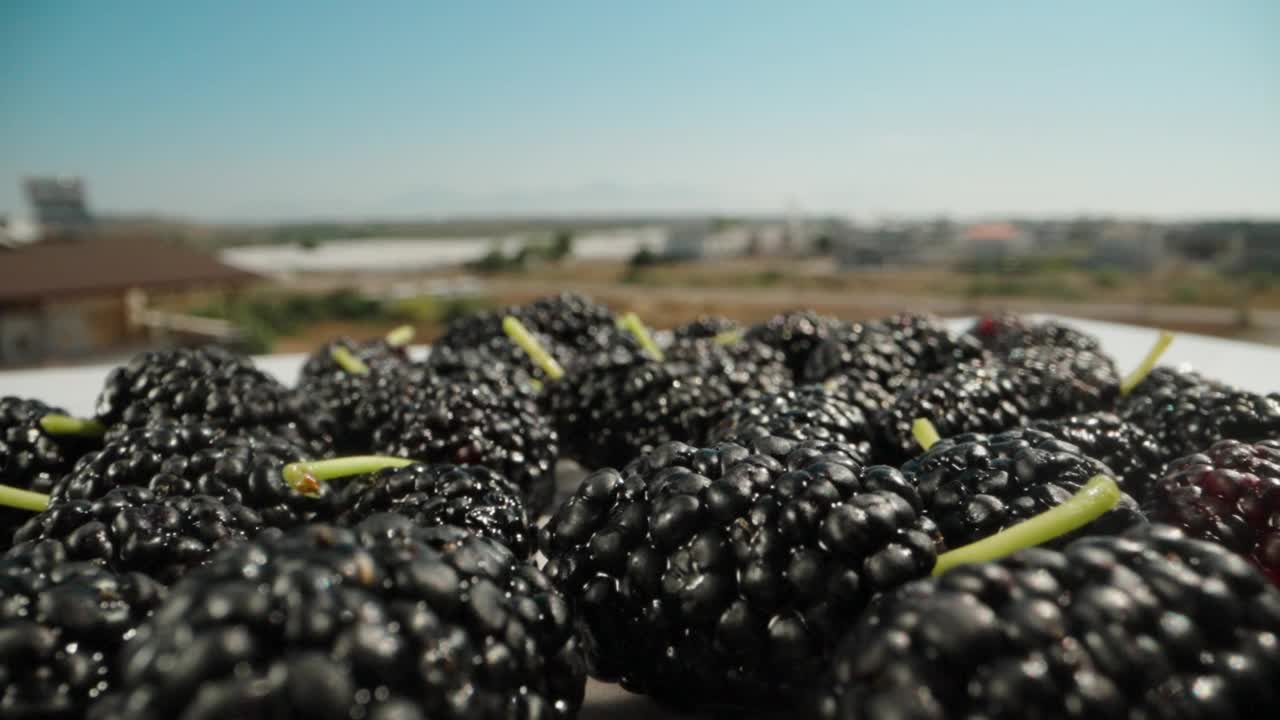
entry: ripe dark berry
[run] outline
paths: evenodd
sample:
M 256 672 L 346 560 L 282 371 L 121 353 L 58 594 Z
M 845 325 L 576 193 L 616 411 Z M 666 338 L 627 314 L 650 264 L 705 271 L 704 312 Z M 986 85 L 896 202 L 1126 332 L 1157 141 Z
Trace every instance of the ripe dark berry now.
M 603 469 L 591 474 L 545 526 L 543 547 L 549 558 L 546 571 L 573 602 L 593 675 L 681 706 L 775 702 L 821 667 L 832 640 L 857 617 L 871 595 L 928 573 L 935 561 L 934 528 L 917 517 L 918 495 L 897 470 L 883 466 L 864 468 L 858 450 L 837 444 L 797 443 L 779 438 L 761 438 L 753 448 L 727 443 L 700 449 L 680 443 L 662 444 L 621 470 Z
M 56 483 L 51 493 L 53 505 L 70 500 L 97 500 L 116 487 L 136 486 L 147 488 L 160 497 L 198 495 L 210 495 L 232 505 L 249 507 L 260 515 L 265 526 L 288 527 L 330 514 L 334 495 L 305 496 L 293 490 L 283 478 L 280 471 L 288 463 L 308 459 L 306 451 L 270 433 L 232 434 L 210 427 L 161 423 L 123 432 L 101 450 L 84 457 L 74 470 Z
M 318 401 L 294 391 L 255 367 L 249 359 L 214 348 L 144 352 L 110 373 L 97 402 L 97 415 L 102 424 L 141 427 L 156 419 L 174 420 L 188 424 L 206 424 L 229 429 L 291 426 L 310 439 L 328 440 L 336 430 L 335 420 Z
M 895 395 L 877 382 L 859 378 L 853 375 L 839 374 L 821 382 L 823 389 L 828 393 L 859 409 L 868 420 L 878 417 L 880 413 L 888 409 L 894 403 Z
M 839 376 L 847 376 L 858 381 L 873 382 L 888 392 L 896 393 L 913 380 L 930 371 L 915 372 L 916 358 L 910 356 L 891 334 L 873 323 L 852 326 L 846 330 L 827 339 L 813 349 L 800 377 L 811 382 L 820 382 Z
M 1276 583 L 1280 585 L 1280 440 L 1265 440 L 1252 444 L 1225 439 L 1203 451 L 1171 462 L 1163 477 L 1155 482 L 1145 507 L 1153 520 L 1178 526 L 1192 537 L 1214 541 L 1253 561 Z
M 667 361 L 688 363 L 698 368 L 700 372 L 722 376 L 737 399 L 743 399 L 770 393 L 778 393 L 792 386 L 792 378 L 785 365 L 785 358 L 781 352 L 762 342 L 744 340 L 723 344 L 708 340 L 685 340 L 672 343 L 663 351 Z
M 495 381 L 502 385 L 527 384 L 531 378 L 544 383 L 551 381 L 543 369 L 537 366 L 517 344 L 501 333 L 465 346 L 433 345 L 424 366 L 434 375 L 470 381 Z M 570 363 L 582 352 L 539 333 L 532 333 L 539 342 L 559 363 Z
M 739 329 L 738 322 L 722 316 L 701 316 L 691 322 L 673 329 L 672 335 L 676 342 L 684 340 L 710 340 L 724 333 L 728 333 Z
M 203 563 L 220 548 L 243 541 L 259 532 L 265 526 L 259 514 L 240 505 L 228 504 L 207 495 L 160 497 L 144 487 L 120 486 L 95 499 L 73 499 L 56 502 L 48 509 L 32 516 L 15 534 L 15 544 L 56 540 L 62 542 L 69 560 L 79 562 L 94 562 L 117 572 L 141 572 L 163 583 L 171 583 L 190 569 Z
M 55 540 L 13 548 L 0 558 L 0 716 L 10 720 L 70 720 L 84 717 L 87 707 L 109 689 L 116 678 L 115 658 L 120 647 L 160 601 L 165 589 L 149 577 L 135 573 L 117 574 L 98 565 L 70 561 L 62 545 Z
M 41 418 L 50 413 L 65 414 L 64 410 L 47 405 L 37 400 L 6 396 L 0 398 L 0 483 L 40 493 L 48 493 L 57 479 L 70 470 L 79 457 L 100 446 L 100 440 L 76 435 L 54 435 L 47 432 L 40 425 Z M 14 530 L 29 518 L 30 512 L 0 506 L 0 552 L 9 547 Z
M 410 362 L 407 349 L 401 345 L 394 345 L 381 338 L 369 341 L 359 342 L 347 337 L 340 337 L 324 344 L 309 354 L 300 371 L 299 384 L 306 385 L 332 377 L 336 374 L 351 374 L 348 369 L 343 367 L 333 356 L 333 349 L 341 347 L 366 366 L 369 371 L 374 372 L 390 371 L 402 368 Z
M 1055 321 L 1032 322 L 1015 315 L 982 317 L 966 332 L 998 355 L 1004 355 L 1018 349 L 1030 347 L 1057 347 L 1096 353 L 1101 352 L 1101 343 L 1096 337 Z
M 506 336 L 492 340 L 482 347 L 452 348 L 434 348 L 421 369 L 429 375 L 418 382 L 444 382 L 488 384 L 504 392 L 510 389 L 527 394 L 534 381 L 545 383 L 549 381 L 544 370 L 535 366 L 521 348 Z M 556 346 L 552 345 L 546 347 L 552 356 L 559 357 Z
M 1168 452 L 1155 438 L 1138 426 L 1109 412 L 1097 412 L 1049 420 L 1033 421 L 1028 427 L 1050 434 L 1058 439 L 1076 446 L 1084 455 L 1099 460 L 1116 472 L 1122 480 L 1122 486 L 1139 502 L 1143 501 L 1151 484 L 1161 472 Z
M 911 431 L 915 419 L 929 419 L 943 437 L 972 432 L 997 432 L 1025 425 L 1030 419 L 1053 418 L 1097 410 L 1111 405 L 1119 392 L 1119 379 L 1111 360 L 1103 356 L 1058 348 L 1033 348 L 1014 352 L 1005 359 L 980 365 L 962 364 L 932 376 L 898 396 L 893 405 L 875 420 L 887 452 L 896 452 L 900 459 L 912 458 L 919 451 Z
M 383 512 L 394 512 L 407 517 L 420 526 L 451 525 L 464 528 L 502 543 L 519 557 L 527 558 L 533 550 L 534 538 L 526 514 L 520 488 L 490 468 L 475 466 L 415 464 L 400 468 L 388 468 L 368 475 L 337 481 L 342 485 L 337 504 L 342 510 L 336 522 L 345 526 L 354 525 L 372 515 Z
M 573 718 L 582 702 L 585 675 L 566 602 L 534 566 L 521 562 L 502 545 L 455 527 L 420 528 L 403 516 L 376 515 L 352 530 L 318 525 L 229 549 L 173 587 L 169 597 L 123 651 L 117 691 L 93 710 L 95 720 L 157 720 L 182 717 L 259 717 L 329 720 L 401 718 Z
M 584 296 L 573 293 L 564 293 L 559 295 L 543 297 L 526 304 L 470 314 L 451 320 L 444 334 L 433 344 L 433 348 L 440 347 L 457 349 L 482 347 L 494 339 L 510 347 L 502 328 L 502 320 L 508 316 L 515 317 L 550 348 L 559 350 L 557 356 L 563 364 L 571 359 L 568 355 L 595 351 L 613 344 L 624 335 L 617 330 L 613 314 L 607 307 Z
M 864 462 L 874 458 L 872 447 L 873 432 L 862 411 L 832 395 L 822 386 L 810 385 L 735 403 L 728 412 L 708 433 L 708 442 L 713 443 L 728 441 L 746 445 L 754 438 L 764 436 L 781 437 L 796 441 L 810 440 L 842 443 L 854 446 L 861 452 Z
M 811 355 L 818 346 L 835 335 L 846 331 L 847 324 L 835 318 L 818 314 L 812 311 L 792 311 L 777 315 L 764 323 L 752 327 L 747 331 L 745 339 L 770 345 L 783 353 L 788 367 L 795 378 L 800 379 Z
M 530 512 L 539 512 L 549 504 L 554 494 L 554 468 L 559 455 L 559 440 L 550 420 L 543 412 L 531 389 L 512 386 L 505 388 L 484 384 L 443 382 L 413 387 L 407 400 L 394 409 L 389 420 L 375 431 L 373 439 L 378 453 L 413 459 L 432 464 L 481 465 L 493 469 L 520 487 Z
M 905 354 L 915 375 L 937 372 L 957 364 L 982 360 L 985 356 L 980 344 L 963 335 L 954 335 L 939 318 L 928 314 L 912 313 L 900 313 L 876 320 L 874 326 L 891 337 L 893 341 Z
M 1173 403 L 1185 395 L 1197 395 L 1207 391 L 1220 391 L 1230 389 L 1226 384 L 1210 379 L 1192 370 L 1159 366 L 1152 369 L 1132 390 L 1128 395 L 1120 399 L 1118 405 L 1121 415 L 1137 422 L 1138 418 L 1156 421 L 1156 418 L 1146 416 L 1161 406 Z M 1129 418 L 1130 414 L 1137 417 Z
M 854 383 L 879 385 L 885 392 L 895 395 L 909 391 L 930 375 L 963 365 L 980 364 L 986 356 L 978 343 L 971 338 L 952 336 L 940 322 L 927 316 L 900 315 L 861 325 L 852 326 L 849 331 L 834 336 L 814 350 L 806 367 L 805 376 L 813 382 L 827 382 L 843 377 Z
M 782 390 L 788 382 L 776 353 L 766 346 L 745 341 L 724 347 L 709 341 L 687 341 L 667 348 L 665 361 L 656 361 L 644 353 L 621 346 L 581 359 L 560 382 L 550 384 L 548 402 L 561 437 L 566 441 L 566 455 L 589 468 L 623 464 L 650 448 L 669 441 L 700 442 L 733 400 Z
M 1136 391 L 1121 403 L 1121 415 L 1149 432 L 1167 448 L 1171 459 L 1198 452 L 1220 440 L 1231 439 L 1247 442 L 1280 437 L 1280 394 L 1274 393 L 1266 395 L 1237 390 L 1188 374 L 1158 369 L 1140 385 Z
M 333 370 L 325 374 L 303 379 L 298 391 L 308 394 L 323 403 L 336 420 L 338 429 L 334 433 L 334 443 L 338 451 L 344 453 L 370 453 L 374 447 L 373 434 L 378 427 L 388 421 L 397 408 L 412 398 L 413 388 L 428 381 L 426 369 L 418 365 L 405 363 L 397 366 L 371 370 L 366 374 L 354 374 L 342 369 Z
M 818 718 L 825 720 L 854 720 L 889 717 L 934 719 L 957 718 L 1241 718 L 1254 714 L 1269 716 L 1280 704 L 1275 678 L 1280 676 L 1280 593 L 1245 562 L 1217 545 L 1185 538 L 1168 528 L 1155 528 L 1127 537 L 1086 537 L 1058 552 L 1034 547 L 997 562 L 962 566 L 933 579 L 912 583 L 882 597 L 840 646 L 830 671 L 815 693 Z
M 994 435 L 967 434 L 939 440 L 928 451 L 903 465 L 902 472 L 920 493 L 924 515 L 932 519 L 939 527 L 949 547 L 958 547 L 981 539 L 1065 502 L 1095 475 L 1115 476 L 1106 465 L 1081 453 L 1077 447 L 1035 430 L 1020 430 Z M 1080 531 L 1092 534 L 1121 531 L 1144 521 L 1136 502 L 1126 494 L 1117 506 Z M 1115 478 L 1123 489 L 1123 478 Z

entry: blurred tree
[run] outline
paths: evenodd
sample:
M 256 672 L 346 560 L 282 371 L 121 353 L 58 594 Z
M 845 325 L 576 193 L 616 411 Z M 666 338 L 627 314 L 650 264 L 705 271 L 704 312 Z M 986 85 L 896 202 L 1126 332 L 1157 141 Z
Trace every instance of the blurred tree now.
M 573 233 L 565 229 L 561 229 L 554 234 L 548 256 L 552 261 L 558 261 L 570 256 L 573 251 Z
M 629 265 L 634 268 L 639 268 L 651 266 L 657 264 L 658 260 L 658 256 L 646 246 L 642 246 L 637 252 L 633 254 L 629 261 Z

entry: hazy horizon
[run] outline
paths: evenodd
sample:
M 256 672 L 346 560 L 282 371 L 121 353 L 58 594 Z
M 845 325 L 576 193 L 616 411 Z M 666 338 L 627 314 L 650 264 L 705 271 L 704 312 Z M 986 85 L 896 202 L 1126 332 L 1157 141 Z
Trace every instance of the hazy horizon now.
M 93 210 L 219 222 L 602 214 L 833 214 L 858 218 L 951 216 L 956 218 L 1116 216 L 1165 220 L 1280 216 L 1280 3 L 1243 0 L 1217 3 L 1137 1 L 1123 3 L 915 2 L 891 5 L 830 0 L 797 7 L 759 2 L 654 3 L 613 7 L 586 2 L 534 4 L 391 2 L 366 7 L 323 2 L 16 2 L 0 9 L 0 214 L 22 211 L 21 177 L 46 174 L 83 176 Z

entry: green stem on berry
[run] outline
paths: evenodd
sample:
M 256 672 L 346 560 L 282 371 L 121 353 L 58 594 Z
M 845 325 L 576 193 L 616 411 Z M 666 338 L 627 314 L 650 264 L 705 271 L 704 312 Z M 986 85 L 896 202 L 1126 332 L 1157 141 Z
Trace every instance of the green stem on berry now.
M 330 356 L 343 370 L 352 375 L 367 375 L 370 371 L 369 367 L 346 347 L 341 345 L 335 345 L 330 348 Z
M 351 456 L 325 460 L 290 463 L 283 468 L 282 474 L 286 482 L 295 490 L 303 494 L 313 495 L 318 493 L 320 483 L 349 476 L 367 474 L 387 468 L 397 468 L 413 464 L 418 461 L 399 457 L 370 455 L 368 456 Z
M 6 485 L 0 485 L 0 507 L 8 507 L 35 512 L 41 512 L 48 508 L 50 500 L 49 495 Z
M 1036 546 L 1055 539 L 1089 523 L 1114 507 L 1123 495 L 1114 480 L 1104 475 L 1097 475 L 1089 481 L 1066 502 L 986 538 L 942 554 L 937 559 L 932 574 L 938 576 L 959 565 L 993 561 L 1023 549 Z
M 718 345 L 732 345 L 738 343 L 743 339 L 745 332 L 743 329 L 733 329 L 716 334 L 713 338 L 713 342 Z
M 407 345 L 414 339 L 416 332 L 414 327 L 410 325 L 402 325 L 393 329 L 387 333 L 384 339 L 389 346 L 396 347 L 402 347 Z
M 661 350 L 653 339 L 645 325 L 634 312 L 628 312 L 622 316 L 620 321 L 622 325 L 639 343 L 644 350 L 655 360 L 660 362 L 664 361 L 665 357 Z
M 927 418 L 916 418 L 913 423 L 911 429 L 913 436 L 922 449 L 927 451 L 941 439 L 940 435 L 933 424 Z
M 1135 369 L 1125 377 L 1120 386 L 1120 396 L 1127 396 L 1143 381 L 1154 368 L 1175 337 L 1173 333 L 1166 331 L 1162 331 L 1151 349 Z
M 61 414 L 47 414 L 41 417 L 39 424 L 44 431 L 52 435 L 71 435 L 87 437 L 100 437 L 105 434 L 106 430 L 105 426 L 93 419 L 78 418 Z
M 518 319 L 512 316 L 506 316 L 503 320 L 502 326 L 504 333 L 520 347 L 538 367 L 542 369 L 548 378 L 553 381 L 560 380 L 564 375 L 564 370 L 555 359 L 527 329 Z

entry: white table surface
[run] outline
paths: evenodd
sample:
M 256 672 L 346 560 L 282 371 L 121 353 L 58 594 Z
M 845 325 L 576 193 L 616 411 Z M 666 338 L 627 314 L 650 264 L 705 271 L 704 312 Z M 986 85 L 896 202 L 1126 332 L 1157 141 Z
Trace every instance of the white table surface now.
M 1280 391 L 1280 384 L 1271 373 L 1280 368 L 1280 348 L 1190 334 L 1179 334 L 1161 361 L 1166 365 L 1187 365 L 1207 375 L 1256 392 Z M 105 365 L 0 372 L 0 395 L 15 395 L 38 398 L 76 414 L 91 414 L 96 396 L 110 367 Z M 585 720 L 628 720 L 688 717 L 664 709 L 642 697 L 631 695 L 613 685 L 590 681 L 587 690 L 587 702 L 581 717 Z M 1098 336 L 1106 351 L 1114 356 L 1123 373 L 1142 360 L 1159 333 L 1151 329 L 1096 321 L 1057 317 L 1061 321 Z M 255 357 L 257 365 L 288 383 L 294 382 L 305 356 L 300 353 Z M 948 319 L 948 325 L 958 332 L 967 328 L 973 320 L 966 318 Z

